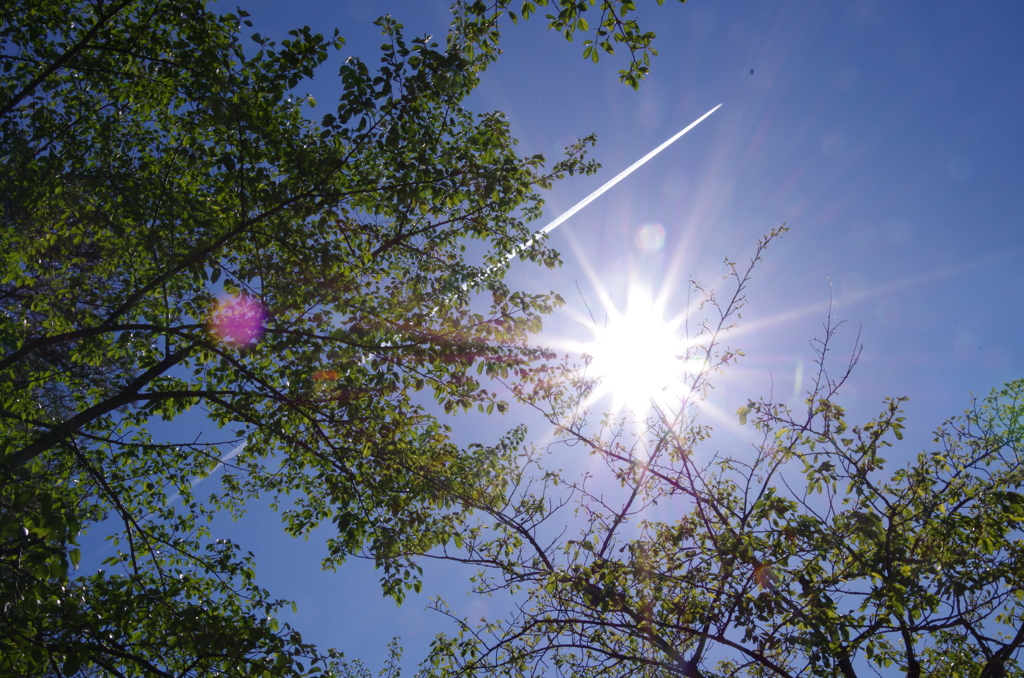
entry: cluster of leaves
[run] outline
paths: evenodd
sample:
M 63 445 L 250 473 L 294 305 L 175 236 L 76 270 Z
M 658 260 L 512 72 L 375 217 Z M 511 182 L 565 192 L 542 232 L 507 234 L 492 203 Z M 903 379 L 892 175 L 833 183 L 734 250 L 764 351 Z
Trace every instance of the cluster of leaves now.
M 300 675 L 341 666 L 271 619 L 281 603 L 253 583 L 253 562 L 234 545 L 213 539 L 206 522 L 217 510 L 237 514 L 254 494 L 279 499 L 288 532 L 301 535 L 326 520 L 336 524 L 329 566 L 364 548 L 384 568 L 383 589 L 398 600 L 417 583 L 406 554 L 444 542 L 467 513 L 452 488 L 477 487 L 482 495 L 503 490 L 486 449 L 458 450 L 440 412 L 506 406 L 478 375 L 503 375 L 542 356 L 526 340 L 561 299 L 509 290 L 501 281 L 511 255 L 552 267 L 559 261 L 526 224 L 541 213 L 538 189 L 567 174 L 596 171 L 581 141 L 547 171 L 540 156 L 520 158 L 502 114 L 473 114 L 460 105 L 498 51 L 469 26 L 456 28 L 447 45 L 404 38 L 402 26 L 388 17 L 377 22 L 386 42 L 376 71 L 352 56 L 340 68 L 342 91 L 335 111 L 310 121 L 311 99 L 295 92 L 344 41 L 298 28 L 278 45 L 257 33 L 243 43 L 246 13 L 216 15 L 200 0 L 12 0 L 0 10 L 0 539 L 0 671 L 6 675 Z M 76 536 L 105 518 L 118 550 L 102 573 L 70 575 L 79 559 Z M 184 417 L 190 409 L 226 428 L 223 438 L 164 439 L 150 424 Z M 195 482 L 226 466 L 221 488 L 206 500 L 195 495 Z
M 567 41 L 572 42 L 577 33 L 589 34 L 592 19 L 595 27 L 593 35 L 583 40 L 583 57 L 596 63 L 600 60 L 601 52 L 614 56 L 616 47 L 621 47 L 629 53 L 629 66 L 619 70 L 620 81 L 636 90 L 650 71 L 651 57 L 658 54 L 652 43 L 656 36 L 654 32 L 643 30 L 634 15 L 637 9 L 635 0 L 531 0 L 460 0 L 456 4 L 462 22 L 488 37 L 492 45 L 496 46 L 500 35 L 499 26 L 502 17 L 506 16 L 514 23 L 530 18 L 539 11 L 550 9 L 545 15 L 549 30 L 559 31 Z M 658 5 L 664 5 L 665 0 L 656 0 Z
M 511 480 L 512 496 L 479 508 L 491 516 L 462 534 L 463 549 L 438 555 L 479 566 L 478 592 L 512 591 L 513 613 L 488 622 L 460 620 L 461 634 L 436 641 L 427 673 L 437 676 L 564 674 L 591 677 L 676 675 L 689 678 L 739 676 L 811 676 L 852 678 L 881 669 L 909 676 L 1020 676 L 1019 652 L 1024 645 L 1024 550 L 1019 527 L 1024 515 L 1024 379 L 1006 385 L 935 431 L 934 448 L 892 472 L 881 455 L 904 435 L 901 399 L 888 400 L 879 416 L 861 425 L 849 424 L 836 396 L 860 355 L 856 349 L 843 373 L 831 375 L 825 363 L 838 327 L 830 318 L 816 347 L 818 374 L 802 412 L 772 401 L 752 401 L 738 413 L 759 431 L 759 444 L 736 452 L 708 452 L 711 428 L 698 420 L 699 404 L 710 376 L 733 360 L 736 352 L 718 349 L 719 338 L 743 303 L 750 273 L 729 265 L 735 293 L 721 299 L 703 291 L 715 322 L 704 322 L 691 341 L 690 396 L 675 409 L 655 407 L 644 417 L 610 417 L 594 422 L 588 398 L 595 385 L 584 365 L 565 364 L 522 388 L 519 395 L 547 416 L 575 455 L 584 449 L 604 462 L 604 472 L 581 479 L 551 470 L 546 453 L 520 452 L 521 472 Z M 776 232 L 760 243 L 753 265 Z

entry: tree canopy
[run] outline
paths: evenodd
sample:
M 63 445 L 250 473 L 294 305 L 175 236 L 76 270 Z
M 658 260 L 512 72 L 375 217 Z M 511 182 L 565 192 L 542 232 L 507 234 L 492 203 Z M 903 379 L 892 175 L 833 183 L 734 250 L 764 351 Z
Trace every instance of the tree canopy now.
M 560 297 L 511 290 L 501 281 L 511 256 L 554 267 L 559 259 L 526 224 L 540 214 L 539 190 L 568 174 L 594 172 L 583 140 L 549 169 L 541 156 L 519 157 L 502 113 L 472 113 L 461 106 L 498 50 L 503 22 L 527 17 L 546 2 L 525 3 L 516 15 L 505 0 L 454 4 L 454 22 L 444 44 L 406 37 L 402 25 L 388 16 L 376 22 L 386 40 L 376 70 L 351 55 L 340 68 L 340 100 L 321 116 L 301 87 L 345 40 L 296 27 L 279 45 L 255 32 L 245 11 L 218 15 L 201 0 L 14 0 L 0 9 L 0 363 L 2 435 L 0 458 L 0 671 L 12 675 L 297 675 L 342 666 L 272 618 L 281 604 L 253 582 L 253 562 L 234 544 L 211 537 L 206 521 L 218 511 L 238 516 L 251 496 L 273 497 L 290 534 L 303 534 L 327 520 L 336 526 L 327 566 L 364 551 L 382 568 L 384 592 L 399 600 L 419 583 L 411 555 L 445 542 L 472 508 L 462 498 L 504 493 L 504 477 L 484 446 L 458 449 L 440 412 L 507 407 L 484 379 L 524 368 L 544 354 L 526 341 Z M 629 17 L 633 3 L 557 0 L 548 22 L 570 39 L 597 13 L 596 44 L 609 53 L 622 44 L 632 56 L 622 79 L 636 86 L 651 53 L 651 38 Z M 78 573 L 78 535 L 102 521 L 118 549 L 104 573 Z M 178 422 L 196 411 L 222 428 L 219 436 L 175 438 L 153 422 Z M 194 483 L 224 466 L 221 487 L 209 497 L 196 496 Z M 517 447 L 523 431 L 514 428 L 498 447 Z
M 579 143 L 547 171 L 540 156 L 520 158 L 501 113 L 471 113 L 460 105 L 497 52 L 494 22 L 457 21 L 445 45 L 404 36 L 401 24 L 387 17 L 377 22 L 386 40 L 376 72 L 354 56 L 341 65 L 341 100 L 316 122 L 300 87 L 344 40 L 296 28 L 280 45 L 254 33 L 255 46 L 242 47 L 247 14 L 213 14 L 201 0 L 23 1 L 6 3 L 0 18 L 0 248 L 0 370 L 3 437 L 0 470 L 1 672 L 12 675 L 202 675 L 223 670 L 235 675 L 300 675 L 305 659 L 328 661 L 271 618 L 279 603 L 253 583 L 252 563 L 233 543 L 211 540 L 205 520 L 217 510 L 237 514 L 254 494 L 278 498 L 288 532 L 301 535 L 327 519 L 336 524 L 329 565 L 364 547 L 384 569 L 384 590 L 398 599 L 416 582 L 414 565 L 398 555 L 441 544 L 466 514 L 447 488 L 474 487 L 482 494 L 503 490 L 484 449 L 457 450 L 437 412 L 506 406 L 477 374 L 504 374 L 535 359 L 525 340 L 560 299 L 510 290 L 501 281 L 511 254 L 552 267 L 559 260 L 526 226 L 540 211 L 538 190 L 566 174 L 594 171 Z M 76 535 L 103 519 L 119 525 L 109 572 L 68 574 L 79 560 Z M 192 409 L 224 427 L 220 437 L 169 439 L 150 423 L 177 420 Z M 192 485 L 223 465 L 229 468 L 217 493 L 197 498 Z
M 721 292 L 696 286 L 708 316 L 691 318 L 695 331 L 687 342 L 687 396 L 673 406 L 656 405 L 645 415 L 599 415 L 590 399 L 598 379 L 571 357 L 519 385 L 519 396 L 544 414 L 576 456 L 583 449 L 604 463 L 582 477 L 558 471 L 547 450 L 522 449 L 504 465 L 520 469 L 511 482 L 513 495 L 479 509 L 490 517 L 464 530 L 461 550 L 446 550 L 442 556 L 479 567 L 477 591 L 486 595 L 513 592 L 514 611 L 487 621 L 458 619 L 441 602 L 437 608 L 461 623 L 461 633 L 436 640 L 428 674 L 436 676 L 679 676 L 691 678 L 895 675 L 989 677 L 1022 675 L 1018 656 L 1024 643 L 1024 563 L 1020 525 L 1024 517 L 1024 379 L 1007 384 L 936 429 L 931 448 L 893 467 L 883 456 L 905 437 L 900 397 L 885 402 L 879 415 L 861 424 L 852 423 L 841 404 L 843 387 L 860 355 L 859 345 L 838 371 L 827 356 L 836 349 L 838 324 L 830 316 L 815 348 L 818 371 L 803 408 L 795 410 L 771 399 L 753 399 L 736 413 L 740 422 L 758 433 L 755 445 L 721 449 L 699 407 L 716 373 L 729 367 L 740 353 L 723 345 L 723 334 L 742 309 L 755 265 L 780 229 L 761 241 L 748 268 L 727 262 L 734 287 Z
M 849 424 L 838 392 L 849 370 L 834 378 L 826 366 L 837 328 L 830 321 L 818 349 L 819 378 L 799 413 L 769 400 L 752 400 L 737 415 L 763 436 L 753 451 L 707 452 L 712 429 L 698 417 L 703 394 L 740 353 L 720 347 L 770 236 L 761 242 L 749 269 L 730 268 L 736 287 L 726 297 L 698 287 L 711 314 L 687 349 L 689 397 L 635 421 L 590 411 L 595 376 L 529 342 L 560 297 L 512 290 L 502 280 L 512 255 L 551 267 L 559 260 L 528 224 L 541 213 L 540 191 L 566 175 L 594 172 L 584 138 L 549 168 L 541 156 L 521 157 L 502 114 L 469 112 L 463 102 L 498 55 L 502 30 L 539 12 L 568 40 L 584 34 L 583 56 L 594 61 L 620 46 L 630 59 L 620 78 L 634 88 L 648 71 L 654 36 L 637 25 L 631 0 L 457 1 L 445 43 L 409 37 L 395 18 L 376 22 L 385 40 L 376 70 L 351 55 L 340 68 L 341 97 L 324 113 L 301 89 L 344 40 L 297 27 L 279 45 L 255 32 L 244 11 L 217 15 L 200 0 L 13 0 L 0 9 L 0 581 L 0 674 L 18 676 L 245 676 L 366 675 L 274 619 L 284 603 L 256 583 L 252 555 L 209 532 L 212 515 L 239 515 L 256 495 L 271 498 L 293 536 L 330 522 L 328 568 L 364 552 L 381 568 L 383 591 L 397 600 L 419 586 L 417 558 L 441 556 L 483 568 L 480 591 L 518 594 L 518 613 L 478 628 L 461 619 L 463 635 L 437 639 L 427 672 L 437 675 L 568 673 L 581 676 L 856 676 L 871 667 L 898 667 L 908 675 L 1013 676 L 1024 634 L 1019 536 L 1023 382 L 1012 382 L 936 432 L 934 449 L 892 473 L 881 455 L 904 431 L 898 398 L 866 424 Z M 446 414 L 473 408 L 503 412 L 508 406 L 493 380 L 506 381 L 513 396 L 549 417 L 566 441 L 601 458 L 621 487 L 609 495 L 553 469 L 515 426 L 496 444 L 455 446 Z M 78 572 L 80 535 L 101 525 L 117 548 L 99 573 Z M 180 433 L 190 416 L 218 425 L 215 437 Z M 196 482 L 224 469 L 212 495 L 199 496 Z M 647 516 L 655 506 L 672 508 L 670 520 Z

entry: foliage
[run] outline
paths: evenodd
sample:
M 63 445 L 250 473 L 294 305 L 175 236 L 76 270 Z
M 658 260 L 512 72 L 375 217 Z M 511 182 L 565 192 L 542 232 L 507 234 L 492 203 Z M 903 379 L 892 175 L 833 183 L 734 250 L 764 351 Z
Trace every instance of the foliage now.
M 698 286 L 712 315 L 689 342 L 689 395 L 676 408 L 654 407 L 647 416 L 593 418 L 588 397 L 596 384 L 583 365 L 566 362 L 544 374 L 527 374 L 519 396 L 545 414 L 576 458 L 583 449 L 600 459 L 604 470 L 582 478 L 552 470 L 546 455 L 531 449 L 519 454 L 521 472 L 512 479 L 513 496 L 479 507 L 491 517 L 464 531 L 461 549 L 435 554 L 479 566 L 479 593 L 515 592 L 513 614 L 481 624 L 460 620 L 461 634 L 436 641 L 428 674 L 438 676 L 563 674 L 577 676 L 776 676 L 859 676 L 881 669 L 909 676 L 1021 676 L 1018 656 L 1024 643 L 1024 557 L 1019 528 L 1024 512 L 1024 379 L 1006 385 L 935 431 L 933 448 L 892 472 L 882 455 L 903 437 L 902 399 L 887 400 L 879 416 L 858 426 L 850 423 L 837 398 L 860 353 L 855 349 L 845 370 L 832 375 L 826 365 L 839 326 L 830 319 L 816 348 L 818 372 L 803 409 L 795 412 L 772 400 L 753 400 L 737 413 L 758 435 L 752 450 L 710 451 L 712 428 L 701 421 L 699 405 L 714 373 L 734 361 L 738 352 L 720 348 L 721 335 L 742 307 L 752 268 L 778 230 L 763 240 L 746 271 L 729 264 L 734 293 L 721 297 Z
M 540 11 L 550 9 L 545 15 L 549 29 L 561 32 L 566 40 L 572 42 L 577 33 L 588 34 L 583 41 L 583 57 L 597 64 L 603 52 L 614 56 L 617 45 L 629 52 L 629 66 L 619 71 L 620 81 L 635 89 L 650 71 L 650 58 L 658 54 L 653 45 L 655 33 L 643 30 L 634 15 L 637 9 L 635 0 L 573 0 L 524 0 L 521 4 L 512 0 L 459 0 L 456 6 L 459 10 L 459 20 L 488 36 L 495 47 L 500 34 L 499 23 L 505 15 L 513 23 L 529 19 Z M 589 16 L 595 26 L 593 37 L 589 37 L 590 23 Z M 664 5 L 665 0 L 656 0 L 658 5 Z
M 291 534 L 303 534 L 326 520 L 336 525 L 328 567 L 363 548 L 382 566 L 384 591 L 397 599 L 418 585 L 415 565 L 401 555 L 443 543 L 467 514 L 451 488 L 474 487 L 482 495 L 504 491 L 485 448 L 457 449 L 439 412 L 506 407 L 479 375 L 503 375 L 539 356 L 525 341 L 560 299 L 510 290 L 500 281 L 512 255 L 551 267 L 559 261 L 526 224 L 540 214 L 539 189 L 568 174 L 595 171 L 579 142 L 548 171 L 540 156 L 520 158 L 501 113 L 472 114 L 460 105 L 498 51 L 471 26 L 457 26 L 447 46 L 403 36 L 402 26 L 388 17 L 377 22 L 385 40 L 377 72 L 353 56 L 341 66 L 339 105 L 316 122 L 309 120 L 315 102 L 298 89 L 344 41 L 297 28 L 279 45 L 257 34 L 243 44 L 246 13 L 215 15 L 199 0 L 13 0 L 0 9 L 0 413 L 0 671 L 5 675 L 304 675 L 339 665 L 272 619 L 281 604 L 253 582 L 253 562 L 233 544 L 212 539 L 206 523 L 217 510 L 237 515 L 254 494 L 275 498 Z M 97 574 L 75 573 L 78 534 L 106 518 L 117 552 Z M 221 488 L 207 499 L 196 496 L 195 483 L 225 467 Z M 225 433 L 196 439 L 187 416 L 214 421 Z

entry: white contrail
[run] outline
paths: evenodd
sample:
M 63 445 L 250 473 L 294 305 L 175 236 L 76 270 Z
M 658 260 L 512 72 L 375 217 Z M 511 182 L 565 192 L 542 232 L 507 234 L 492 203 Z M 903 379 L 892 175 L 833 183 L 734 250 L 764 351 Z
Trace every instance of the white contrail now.
M 219 459 L 218 462 L 208 475 L 198 478 L 194 478 L 189 485 L 193 489 L 211 476 L 228 462 L 238 456 L 244 449 L 247 444 L 247 439 L 246 439 Z M 175 502 L 181 497 L 180 493 L 176 493 L 167 500 L 168 504 Z
M 193 489 L 200 483 L 211 476 L 228 462 L 238 456 L 243 450 L 247 444 L 247 439 L 246 439 L 222 457 L 208 475 L 193 480 L 191 486 Z
M 535 242 L 538 236 L 549 233 L 608 190 L 695 127 L 723 105 L 720 103 L 638 160 L 554 220 L 525 242 L 515 247 L 511 253 L 507 255 L 507 261 L 514 259 L 520 252 L 529 247 Z M 466 290 L 470 283 L 462 283 L 462 289 Z M 486 272 L 492 271 L 494 267 L 489 267 Z
M 717 110 L 723 104 L 718 104 L 693 122 L 644 156 L 579 202 L 539 231 L 540 234 L 547 234 L 575 214 L 612 187 L 684 135 Z

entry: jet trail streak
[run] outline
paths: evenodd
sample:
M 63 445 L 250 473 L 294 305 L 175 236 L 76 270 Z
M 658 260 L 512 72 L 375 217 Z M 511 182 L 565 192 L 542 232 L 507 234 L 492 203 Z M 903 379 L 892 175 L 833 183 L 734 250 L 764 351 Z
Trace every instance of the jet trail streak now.
M 536 241 L 537 236 L 549 233 L 637 169 L 695 127 L 719 108 L 723 104 L 718 104 L 680 131 L 635 162 L 547 225 L 526 242 L 519 245 L 507 256 L 507 261 L 514 259 L 520 252 L 529 247 Z M 468 287 L 468 283 L 463 283 L 462 287 L 464 290 Z
M 699 118 L 651 151 L 558 217 L 542 229 L 539 233 L 544 234 L 548 233 L 570 218 L 594 200 L 684 135 L 717 110 L 723 104 L 718 104 Z

